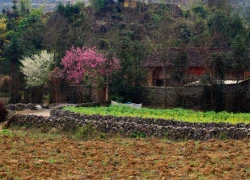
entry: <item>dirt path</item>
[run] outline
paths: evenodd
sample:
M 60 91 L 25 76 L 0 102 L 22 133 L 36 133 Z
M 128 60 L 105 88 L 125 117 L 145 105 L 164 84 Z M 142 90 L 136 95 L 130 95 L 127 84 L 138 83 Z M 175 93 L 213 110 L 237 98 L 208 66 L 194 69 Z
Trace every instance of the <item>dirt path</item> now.
M 31 110 L 27 109 L 22 111 L 16 111 L 16 113 L 26 115 L 35 115 L 49 117 L 50 115 L 50 110 L 52 109 L 59 108 L 66 106 L 69 106 L 73 104 L 62 103 L 64 104 L 59 104 L 55 106 L 51 107 L 51 109 L 46 109 L 36 110 Z
M 28 110 L 19 111 L 15 112 L 18 114 L 29 115 L 35 115 L 49 117 L 50 115 L 50 109 L 35 110 L 30 110 L 26 109 Z

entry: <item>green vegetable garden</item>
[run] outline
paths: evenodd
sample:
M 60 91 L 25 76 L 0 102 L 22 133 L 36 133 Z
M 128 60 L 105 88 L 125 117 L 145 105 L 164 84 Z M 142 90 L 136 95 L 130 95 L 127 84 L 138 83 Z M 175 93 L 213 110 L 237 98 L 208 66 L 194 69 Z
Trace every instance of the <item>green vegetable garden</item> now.
M 111 115 L 117 117 L 122 117 L 126 116 L 131 117 L 152 118 L 157 119 L 161 118 L 164 119 L 173 119 L 181 121 L 192 122 L 198 122 L 202 123 L 213 122 L 218 123 L 220 122 L 236 124 L 237 123 L 250 123 L 250 114 L 248 113 L 229 113 L 224 111 L 222 112 L 217 113 L 213 111 L 203 112 L 183 109 L 179 108 L 171 109 L 155 109 L 145 108 L 137 109 L 125 106 L 121 106 L 99 107 L 78 107 L 78 108 L 71 106 L 69 106 L 64 108 L 64 110 L 68 110 L 74 112 L 83 114 L 90 115 L 96 114 L 105 116 L 107 115 Z

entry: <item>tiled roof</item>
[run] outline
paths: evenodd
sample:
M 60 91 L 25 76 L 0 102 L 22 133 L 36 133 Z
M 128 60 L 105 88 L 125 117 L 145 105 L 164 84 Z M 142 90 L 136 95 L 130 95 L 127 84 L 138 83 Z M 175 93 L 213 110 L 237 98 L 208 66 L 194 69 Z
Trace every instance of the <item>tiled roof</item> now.
M 212 48 L 206 49 L 202 48 L 198 48 L 192 47 L 194 48 L 184 48 L 186 49 L 180 48 L 170 48 L 166 49 L 166 66 L 170 66 L 169 67 L 173 66 L 173 60 L 176 56 L 178 52 L 182 52 L 182 51 L 186 52 L 187 56 L 187 66 L 192 67 L 200 67 L 204 66 L 204 62 L 203 59 L 209 55 L 217 53 L 228 53 L 232 50 L 229 48 L 222 48 L 224 49 L 218 48 Z M 163 65 L 163 63 L 159 56 L 159 54 L 153 54 L 149 56 L 148 57 L 145 62 L 145 66 L 152 67 L 158 67 Z

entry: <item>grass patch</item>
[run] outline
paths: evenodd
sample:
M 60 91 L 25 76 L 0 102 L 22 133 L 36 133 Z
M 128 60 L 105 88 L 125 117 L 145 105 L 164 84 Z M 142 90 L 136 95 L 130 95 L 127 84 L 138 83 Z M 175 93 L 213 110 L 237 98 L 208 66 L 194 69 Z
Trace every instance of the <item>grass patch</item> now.
M 183 108 L 167 109 L 155 109 L 145 108 L 137 109 L 124 106 L 99 107 L 78 107 L 78 108 L 71 106 L 67 106 L 69 107 L 64 107 L 64 110 L 68 110 L 74 112 L 88 115 L 92 115 L 96 114 L 103 115 L 103 116 L 110 115 L 118 117 L 125 117 L 123 116 L 134 117 L 148 118 L 159 119 L 159 118 L 166 119 L 173 119 L 181 121 L 192 122 L 200 122 L 204 123 L 211 122 L 219 123 L 220 122 L 236 124 L 237 123 L 250 123 L 250 113 L 230 113 L 223 111 L 224 112 L 219 112 L 217 113 L 213 111 L 205 112 L 199 112 L 191 110 L 181 109 Z
M 13 137 L 14 135 L 12 132 L 7 129 L 2 129 L 4 130 L 0 130 L 0 135 L 4 135 L 8 136 Z
M 79 139 L 84 140 L 88 140 L 96 138 L 104 139 L 106 138 L 106 134 L 99 131 L 97 129 L 94 125 L 93 123 L 89 123 L 84 126 L 77 128 L 75 135 L 76 138 Z

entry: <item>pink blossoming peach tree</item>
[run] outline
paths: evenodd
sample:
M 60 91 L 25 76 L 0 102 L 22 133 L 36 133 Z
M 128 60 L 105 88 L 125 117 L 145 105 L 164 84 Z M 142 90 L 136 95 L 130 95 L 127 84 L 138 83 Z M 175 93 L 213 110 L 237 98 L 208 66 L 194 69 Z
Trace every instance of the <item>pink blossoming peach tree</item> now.
M 95 47 L 91 48 L 83 47 L 82 48 L 76 47 L 71 47 L 71 49 L 66 52 L 66 54 L 62 60 L 62 65 L 64 66 L 64 70 L 66 74 L 67 81 L 73 84 L 78 85 L 83 84 L 85 80 L 85 77 L 89 77 L 89 79 L 96 80 L 99 78 L 106 78 L 106 80 L 111 80 L 109 79 L 113 72 L 114 72 L 120 69 L 120 60 L 114 57 L 113 56 L 108 58 L 106 57 L 101 53 L 99 53 Z M 93 83 L 95 82 L 91 82 L 89 83 Z

